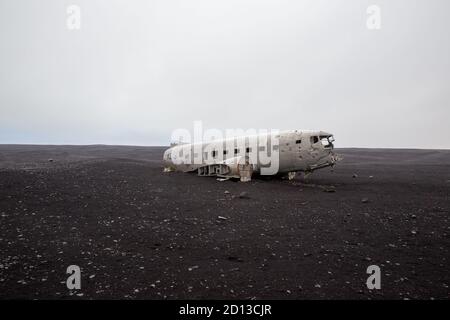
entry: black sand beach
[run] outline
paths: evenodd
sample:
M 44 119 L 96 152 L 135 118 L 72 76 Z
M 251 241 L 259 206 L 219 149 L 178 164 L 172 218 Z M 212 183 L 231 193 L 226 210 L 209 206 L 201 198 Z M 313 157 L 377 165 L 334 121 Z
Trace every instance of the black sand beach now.
M 450 295 L 449 261 L 450 257 L 450 150 L 337 149 L 344 159 L 333 170 L 325 169 L 315 172 L 305 182 L 301 176 L 292 181 L 276 179 L 255 179 L 248 183 L 224 181 L 181 173 L 163 173 L 161 159 L 164 147 L 0 145 L 0 299 L 55 299 L 63 298 L 80 299 L 132 298 L 145 299 L 254 299 L 448 299 Z M 80 266 L 82 272 L 82 289 L 71 291 L 66 288 L 66 268 L 73 264 Z M 381 266 L 381 290 L 368 290 L 366 268 L 373 264 Z

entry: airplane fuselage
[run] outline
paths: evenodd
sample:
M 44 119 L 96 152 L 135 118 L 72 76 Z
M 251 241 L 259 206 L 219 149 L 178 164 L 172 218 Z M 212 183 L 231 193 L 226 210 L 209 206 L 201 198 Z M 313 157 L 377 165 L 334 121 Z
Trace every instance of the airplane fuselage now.
M 224 177 L 242 177 L 246 165 L 251 167 L 250 177 L 253 173 L 268 175 L 292 172 L 309 172 L 321 168 L 334 165 L 337 159 L 333 149 L 333 134 L 321 131 L 282 130 L 276 134 L 244 136 L 198 143 L 176 145 L 165 151 L 163 158 L 166 169 L 188 172 L 197 170 L 200 175 L 214 175 Z

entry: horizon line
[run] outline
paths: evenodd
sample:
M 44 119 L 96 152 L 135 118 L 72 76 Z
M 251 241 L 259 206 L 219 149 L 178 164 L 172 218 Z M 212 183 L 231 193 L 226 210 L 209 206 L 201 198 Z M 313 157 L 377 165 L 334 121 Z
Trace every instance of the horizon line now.
M 151 144 L 153 145 L 147 144 L 148 145 L 140 144 L 117 144 L 95 143 L 82 144 L 66 143 L 56 143 L 58 144 L 52 143 L 0 143 L 0 146 L 108 146 L 112 147 L 116 146 L 127 147 L 162 147 L 171 148 L 170 144 L 168 145 L 159 145 Z M 358 146 L 341 146 L 339 147 L 335 147 L 335 149 L 381 149 L 404 150 L 433 150 L 440 151 L 438 150 L 446 151 L 450 151 L 450 148 L 436 148 L 414 147 L 380 147 Z

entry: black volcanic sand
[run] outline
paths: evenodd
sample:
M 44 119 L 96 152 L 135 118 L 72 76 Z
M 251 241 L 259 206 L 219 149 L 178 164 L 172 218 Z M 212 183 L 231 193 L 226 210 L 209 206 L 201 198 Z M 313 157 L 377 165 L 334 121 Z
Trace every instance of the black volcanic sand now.
M 305 180 L 257 179 L 247 183 L 217 180 L 184 173 L 163 173 L 161 159 L 164 147 L 77 146 L 26 146 L 0 145 L 0 298 L 140 298 L 160 299 L 197 298 L 354 299 L 406 298 L 415 299 L 446 299 L 450 297 L 449 236 L 450 151 L 408 150 L 342 149 L 337 151 L 345 158 L 332 171 L 328 168 L 314 173 Z M 66 268 L 74 263 L 82 269 L 81 290 L 68 290 L 66 286 Z M 368 290 L 366 268 L 373 263 L 381 268 L 381 290 Z

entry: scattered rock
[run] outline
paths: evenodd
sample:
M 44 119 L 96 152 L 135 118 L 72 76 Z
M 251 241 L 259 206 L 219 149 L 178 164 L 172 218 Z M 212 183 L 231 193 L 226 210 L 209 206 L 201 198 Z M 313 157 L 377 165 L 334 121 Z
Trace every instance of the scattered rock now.
M 227 218 L 222 216 L 221 216 L 216 217 L 220 220 L 227 220 Z
M 323 190 L 324 192 L 328 192 L 331 193 L 336 192 L 336 190 L 334 186 L 326 186 Z
M 243 199 L 247 199 L 251 197 L 249 197 L 247 192 L 244 191 L 239 194 L 239 198 Z
M 355 172 L 352 176 L 353 178 L 357 178 L 358 176 Z
M 224 194 L 230 194 L 230 193 L 227 189 L 226 191 L 225 189 Z
M 233 256 L 229 256 L 228 259 L 228 260 L 233 261 L 239 262 L 243 262 L 243 259 L 238 257 Z
M 197 265 L 193 266 L 192 266 L 188 268 L 188 271 L 192 271 L 199 268 L 199 266 Z
M 368 198 L 365 198 L 361 199 L 361 202 L 364 203 L 368 203 L 369 201 L 369 199 Z

